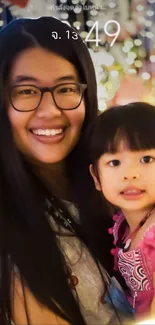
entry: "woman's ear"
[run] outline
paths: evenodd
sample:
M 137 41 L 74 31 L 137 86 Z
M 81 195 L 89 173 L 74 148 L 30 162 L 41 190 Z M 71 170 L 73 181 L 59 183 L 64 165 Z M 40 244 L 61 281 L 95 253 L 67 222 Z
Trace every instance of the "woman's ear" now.
M 102 190 L 101 187 L 99 180 L 96 175 L 94 171 L 94 169 L 92 163 L 89 167 L 89 169 L 90 173 L 93 178 L 95 186 L 98 191 L 101 191 Z

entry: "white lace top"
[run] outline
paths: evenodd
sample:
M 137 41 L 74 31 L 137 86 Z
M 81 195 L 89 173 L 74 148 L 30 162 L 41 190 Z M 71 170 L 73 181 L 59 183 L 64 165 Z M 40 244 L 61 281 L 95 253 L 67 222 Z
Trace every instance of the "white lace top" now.
M 68 236 L 64 236 L 58 235 L 57 238 L 67 263 L 72 280 L 71 283 L 73 291 L 78 300 L 80 304 L 81 311 L 85 320 L 88 325 L 116 325 L 120 324 L 120 323 L 114 310 L 108 303 L 104 302 L 104 296 L 106 289 L 101 276 L 99 269 L 85 245 L 75 236 L 69 236 L 68 232 Z M 74 204 L 66 201 L 64 201 L 70 213 L 76 222 L 79 222 L 78 211 Z M 51 222 L 53 227 L 61 233 L 67 235 L 68 230 L 63 227 L 58 227 L 52 216 L 49 216 Z M 109 281 L 108 276 L 105 270 L 101 267 L 101 271 L 103 275 L 107 285 L 108 285 Z
M 70 231 L 63 227 L 57 225 L 55 221 L 52 216 L 47 213 L 47 217 L 50 218 L 50 221 L 54 230 L 59 231 L 60 235 L 57 236 L 58 242 L 63 253 L 68 267 L 68 271 L 71 275 L 67 278 L 70 282 L 73 292 L 79 303 L 81 311 L 85 320 L 87 325 L 119 325 L 130 324 L 125 322 L 123 317 L 119 314 L 119 319 L 114 309 L 111 305 L 104 301 L 104 295 L 106 291 L 105 285 L 98 267 L 85 245 L 75 236 L 70 236 Z M 79 217 L 78 210 L 73 203 L 65 201 L 64 202 L 70 213 L 76 222 L 79 222 Z M 101 267 L 100 268 L 107 286 L 109 283 L 109 278 L 106 271 Z M 11 325 L 15 325 L 13 321 Z M 66 236 L 61 236 L 63 233 Z M 121 323 L 119 320 L 120 317 Z

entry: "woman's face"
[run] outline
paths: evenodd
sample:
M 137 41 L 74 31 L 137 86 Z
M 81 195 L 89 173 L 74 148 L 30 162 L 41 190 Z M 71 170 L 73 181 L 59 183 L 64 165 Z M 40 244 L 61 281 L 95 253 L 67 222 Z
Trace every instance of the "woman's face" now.
M 12 126 L 14 138 L 17 148 L 25 155 L 29 158 L 42 163 L 56 163 L 65 159 L 75 146 L 77 144 L 82 126 L 85 118 L 85 108 L 84 99 L 76 109 L 72 110 L 62 110 L 56 107 L 50 92 L 46 92 L 43 96 L 40 104 L 36 110 L 28 112 L 24 112 L 16 111 L 12 106 L 10 102 L 8 104 L 8 115 Z M 52 87 L 64 83 L 77 82 L 79 81 L 77 72 L 73 64 L 62 57 L 52 52 L 39 48 L 32 48 L 22 52 L 17 56 L 13 62 L 9 78 L 9 86 L 20 85 L 31 85 L 41 87 Z M 24 96 L 22 101 L 25 101 Z

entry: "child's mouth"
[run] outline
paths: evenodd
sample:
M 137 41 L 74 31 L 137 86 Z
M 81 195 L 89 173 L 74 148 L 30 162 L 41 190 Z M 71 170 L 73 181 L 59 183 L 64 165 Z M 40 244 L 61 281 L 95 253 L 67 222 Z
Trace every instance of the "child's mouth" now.
M 121 192 L 121 194 L 127 195 L 131 195 L 136 194 L 134 195 L 139 194 L 140 194 L 146 191 L 142 190 L 136 189 L 127 189 Z
M 125 190 L 120 192 L 120 193 L 124 198 L 129 199 L 137 199 L 141 197 L 145 192 L 145 190 L 137 189 L 133 188 L 132 190 L 132 188 L 128 189 L 130 188 L 126 189 Z

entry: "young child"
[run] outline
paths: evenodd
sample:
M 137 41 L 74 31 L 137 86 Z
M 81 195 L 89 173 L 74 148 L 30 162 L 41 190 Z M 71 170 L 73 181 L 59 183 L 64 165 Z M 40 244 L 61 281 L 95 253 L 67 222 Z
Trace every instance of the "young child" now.
M 114 107 L 107 110 L 96 119 L 91 129 L 90 138 L 90 149 L 91 159 L 90 172 L 93 178 L 97 190 L 102 192 L 103 198 L 114 211 L 117 211 L 114 216 L 114 227 L 108 231 L 113 234 L 115 247 L 112 251 L 114 255 L 115 265 L 115 269 L 119 271 L 124 279 L 128 287 L 127 294 L 128 300 L 135 311 L 136 319 L 141 320 L 153 317 L 155 312 L 155 278 L 155 107 L 146 103 L 138 102 L 122 106 Z

